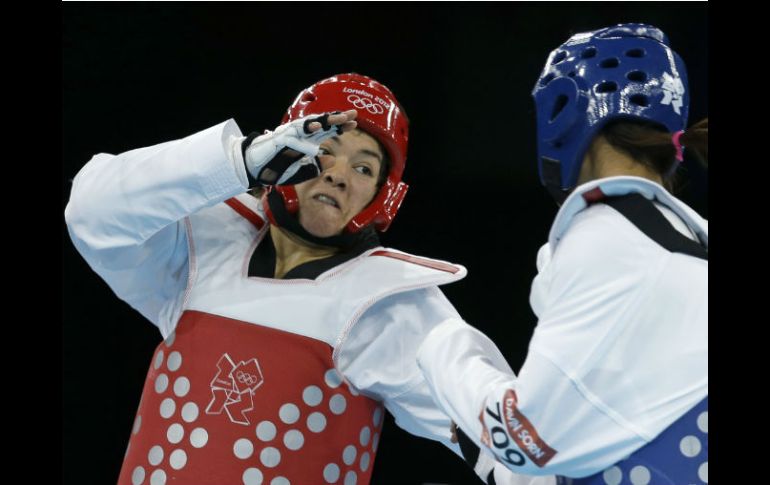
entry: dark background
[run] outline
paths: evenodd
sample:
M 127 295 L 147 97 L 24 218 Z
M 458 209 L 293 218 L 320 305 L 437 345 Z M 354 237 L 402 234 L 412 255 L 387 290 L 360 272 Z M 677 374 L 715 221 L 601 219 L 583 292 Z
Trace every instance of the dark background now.
M 646 22 L 662 28 L 689 68 L 690 125 L 708 115 L 708 5 L 704 2 L 672 3 L 407 3 L 249 3 L 223 4 L 109 3 L 62 3 L 63 150 L 62 213 L 69 195 L 71 179 L 95 152 L 114 153 L 183 137 L 233 117 L 244 132 L 274 128 L 298 92 L 311 83 L 336 73 L 354 71 L 374 77 L 394 91 L 411 119 L 409 154 L 404 179 L 411 188 L 391 229 L 382 236 L 383 244 L 413 253 L 460 263 L 470 269 L 466 279 L 442 288 L 466 320 L 486 333 L 498 344 L 516 371 L 523 362 L 536 320 L 527 303 L 537 249 L 544 242 L 557 207 L 539 184 L 536 166 L 534 110 L 530 92 L 549 52 L 572 34 L 622 22 Z M 65 484 L 115 484 L 152 354 L 161 337 L 158 330 L 122 301 L 92 272 L 71 245 L 62 216 L 63 268 L 63 480 Z M 374 468 L 372 484 L 473 483 L 473 472 L 442 445 L 407 435 L 388 418 Z M 684 184 L 678 196 L 707 218 L 707 172 L 686 158 Z

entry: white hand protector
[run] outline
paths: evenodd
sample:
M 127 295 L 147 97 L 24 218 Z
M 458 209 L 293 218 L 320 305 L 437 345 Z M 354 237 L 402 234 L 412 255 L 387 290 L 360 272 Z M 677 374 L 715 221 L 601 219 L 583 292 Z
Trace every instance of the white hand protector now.
M 307 116 L 279 126 L 274 132 L 267 131 L 261 135 L 251 134 L 243 140 L 241 148 L 250 186 L 263 185 L 280 185 L 288 183 L 295 184 L 318 176 L 322 170 L 317 156 L 320 143 L 329 138 L 342 133 L 342 125 L 332 125 L 328 123 L 329 114 Z M 322 127 L 312 133 L 308 126 L 313 122 L 319 122 Z

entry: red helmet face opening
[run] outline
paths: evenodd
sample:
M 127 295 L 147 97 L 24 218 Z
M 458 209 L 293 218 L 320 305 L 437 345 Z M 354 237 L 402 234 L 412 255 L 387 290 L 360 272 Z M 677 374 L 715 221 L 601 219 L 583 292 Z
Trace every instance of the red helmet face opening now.
M 357 111 L 356 120 L 360 129 L 374 137 L 387 150 L 390 161 L 389 174 L 371 203 L 351 220 L 346 227 L 347 232 L 356 232 L 372 223 L 378 231 L 386 231 L 399 209 L 408 188 L 401 180 L 405 165 L 408 142 L 408 119 L 394 95 L 388 88 L 371 78 L 359 74 L 352 73 L 336 75 L 318 82 L 299 93 L 283 118 L 283 123 L 309 115 L 353 109 Z

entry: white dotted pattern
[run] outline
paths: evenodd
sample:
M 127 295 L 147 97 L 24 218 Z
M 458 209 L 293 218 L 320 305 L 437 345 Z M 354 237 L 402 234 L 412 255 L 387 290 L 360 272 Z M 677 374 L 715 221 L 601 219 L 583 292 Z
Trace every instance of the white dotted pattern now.
M 700 453 L 701 449 L 701 445 L 700 441 L 696 436 L 688 435 L 683 438 L 680 442 L 680 450 L 683 455 L 689 458 L 694 457 Z
M 703 462 L 698 469 L 698 476 L 703 483 L 708 483 L 708 462 Z
M 357 451 L 355 446 L 349 444 L 343 451 L 343 462 L 347 465 L 352 465 L 356 459 Z
M 167 368 L 172 372 L 176 371 L 180 368 L 182 361 L 182 355 L 177 351 L 173 351 L 169 356 L 167 362 Z
M 172 468 L 176 470 L 180 470 L 186 465 L 187 459 L 187 455 L 185 451 L 180 449 L 175 449 L 171 454 L 169 458 L 169 462 Z
M 320 433 L 325 429 L 327 422 L 325 416 L 319 412 L 315 412 L 310 414 L 307 420 L 307 426 L 309 430 L 315 433 Z
M 620 485 L 622 478 L 622 471 L 618 466 L 614 466 L 604 471 L 602 475 L 606 485 Z
M 379 440 L 379 434 L 377 433 L 375 433 L 373 438 L 372 449 L 373 452 L 376 452 Z
M 294 451 L 298 450 L 303 447 L 304 441 L 304 436 L 300 431 L 296 430 L 288 430 L 284 435 L 283 441 L 285 446 L 290 450 Z
M 263 421 L 258 424 L 256 430 L 256 434 L 258 438 L 262 441 L 268 442 L 275 438 L 276 432 L 276 427 L 272 422 L 268 421 Z
M 323 475 L 324 479 L 327 483 L 336 483 L 339 478 L 340 470 L 336 464 L 331 463 L 326 465 L 323 471 Z
M 279 411 L 279 416 L 282 421 L 287 424 L 293 424 L 298 420 L 300 415 L 299 410 L 297 406 L 291 403 L 287 403 L 282 406 Z
M 184 435 L 184 430 L 182 426 L 177 423 L 173 423 L 175 424 L 170 425 L 167 431 L 167 437 L 168 441 L 174 444 L 179 443 L 183 439 Z
M 327 386 L 331 388 L 336 388 L 342 383 L 342 379 L 338 372 L 334 369 L 328 369 L 324 376 L 324 380 Z
M 309 406 L 317 406 L 321 402 L 323 398 L 323 394 L 320 388 L 316 386 L 309 386 L 304 389 L 303 394 L 303 401 Z
M 190 388 L 190 382 L 188 378 L 184 377 L 180 377 L 175 381 L 173 389 L 175 394 L 179 397 L 183 397 L 189 392 Z
M 192 402 L 187 402 L 183 407 L 181 413 L 182 417 L 184 421 L 190 423 L 194 422 L 197 418 L 199 414 L 199 409 L 197 405 Z
M 259 469 L 255 468 L 247 468 L 242 475 L 243 485 L 261 485 L 263 482 L 263 475 Z
M 140 485 L 143 483 L 145 476 L 145 471 L 143 467 L 139 466 L 137 466 L 133 471 L 131 479 L 132 481 L 132 485 Z
M 361 446 L 367 446 L 369 442 L 371 435 L 371 431 L 369 427 L 368 426 L 363 428 L 362 429 L 360 433 L 359 439 Z
M 279 464 L 281 459 L 281 455 L 279 450 L 273 447 L 265 447 L 260 454 L 260 460 L 264 466 L 271 468 L 275 467 Z
M 353 471 L 349 471 L 346 475 L 344 481 L 344 485 L 355 485 L 357 482 L 357 476 L 355 472 Z
M 152 473 L 150 481 L 150 485 L 166 485 L 166 473 L 162 470 L 158 469 Z
M 154 387 L 157 394 L 163 393 L 167 389 L 169 381 L 168 380 L 168 376 L 165 374 L 161 374 L 156 378 Z
M 247 439 L 243 438 L 236 441 L 233 446 L 233 451 L 236 457 L 241 459 L 245 459 L 249 458 L 253 454 L 254 450 L 253 444 Z
M 648 485 L 650 481 L 651 475 L 649 471 L 646 467 L 640 465 L 632 468 L 629 474 L 629 478 L 632 485 Z
M 137 434 L 139 431 L 141 427 L 142 420 L 141 415 L 137 415 L 137 416 L 134 423 L 132 431 L 133 434 Z
M 191 432 L 190 437 L 190 442 L 192 446 L 196 448 L 200 448 L 204 447 L 207 443 L 208 439 L 208 435 L 207 431 L 203 428 L 196 428 Z
M 174 400 L 170 398 L 166 398 L 161 402 L 160 409 L 160 415 L 164 418 L 168 419 L 168 418 L 172 417 L 176 409 L 176 405 Z
M 700 430 L 705 433 L 708 433 L 708 413 L 709 412 L 705 411 L 698 416 L 697 421 L 697 425 Z
M 336 415 L 339 415 L 345 412 L 346 406 L 346 401 L 343 395 L 339 394 L 335 394 L 329 401 L 329 407 L 332 413 Z
M 156 466 L 163 460 L 164 454 L 162 447 L 156 445 L 151 448 L 148 454 L 148 460 L 151 465 Z
M 300 417 L 299 409 L 293 403 L 286 403 L 279 411 L 280 420 L 288 424 L 294 424 Z M 316 406 L 323 401 L 323 391 L 316 386 L 307 386 L 303 392 L 303 401 L 309 406 Z M 680 449 L 685 456 L 696 456 L 700 451 L 700 442 L 695 436 L 687 436 L 680 443 Z M 280 463 L 280 451 L 275 448 L 269 447 L 261 451 L 260 459 L 265 466 L 273 468 Z M 284 444 L 291 450 L 300 449 L 304 443 L 304 437 L 300 431 L 290 430 L 284 436 Z M 265 442 L 274 439 L 276 432 L 275 424 L 264 420 L 257 427 L 257 437 Z M 648 485 L 650 478 L 649 472 L 645 467 L 637 466 L 631 472 L 629 477 L 633 485 Z M 316 412 L 308 416 L 307 425 L 312 432 L 321 432 L 326 426 L 326 418 L 322 413 Z M 244 460 L 253 454 L 253 445 L 248 439 L 240 439 L 234 446 L 235 455 Z M 344 395 L 336 394 L 329 400 L 329 408 L 336 416 L 345 412 L 347 404 Z M 258 468 L 248 468 L 243 475 L 243 485 L 263 484 L 263 476 Z M 190 435 L 190 443 L 197 448 L 204 447 L 209 437 L 205 429 L 197 427 Z M 187 454 L 178 448 L 168 458 L 173 469 L 182 469 L 187 463 Z M 607 485 L 618 485 L 622 479 L 622 472 L 617 466 L 605 471 L 603 475 Z M 189 402 L 182 409 L 182 418 L 189 423 L 197 419 L 199 411 L 195 403 Z M 330 484 L 339 480 L 340 470 L 336 464 L 330 463 L 324 469 L 324 479 Z M 188 378 L 180 377 L 174 384 L 174 393 L 181 397 L 189 393 L 190 385 Z M 173 443 L 178 443 L 184 436 L 184 429 L 177 423 L 168 428 L 167 437 Z M 336 370 L 330 368 L 324 376 L 325 382 L 331 388 L 337 387 L 343 382 Z M 165 399 L 161 405 L 161 414 L 165 419 L 173 416 L 176 406 L 173 399 Z M 163 460 L 163 449 L 159 446 L 154 446 L 147 457 L 152 465 L 157 465 Z M 167 365 L 169 370 L 176 371 L 181 367 L 181 353 L 173 352 L 168 356 Z M 343 453 L 343 461 L 350 466 L 355 460 L 357 452 L 355 446 L 349 445 Z M 155 391 L 162 394 L 168 387 L 168 376 L 160 374 L 155 382 Z M 163 470 L 156 470 L 151 477 L 151 485 L 166 485 L 166 475 Z M 132 475 L 133 485 L 140 485 L 145 479 L 145 469 L 137 466 Z M 363 427 L 359 439 L 362 446 L 367 446 L 371 435 L 370 427 Z M 375 427 L 382 423 L 383 409 L 379 406 L 373 413 L 372 422 Z M 363 471 L 367 471 L 371 460 L 369 453 L 362 453 L 359 468 Z M 707 411 L 698 416 L 698 429 L 707 433 Z M 344 485 L 356 485 L 357 473 L 350 471 L 345 476 Z M 698 470 L 699 477 L 707 484 L 707 461 Z M 291 485 L 285 477 L 275 477 L 269 485 Z M 156 370 L 163 364 L 163 352 L 159 351 L 155 363 Z M 142 416 L 138 416 L 134 426 L 134 433 L 138 433 Z M 375 432 L 372 446 L 376 452 L 379 435 Z M 173 345 L 173 333 L 166 342 L 167 346 Z M 351 394 L 358 395 L 354 388 L 349 387 Z

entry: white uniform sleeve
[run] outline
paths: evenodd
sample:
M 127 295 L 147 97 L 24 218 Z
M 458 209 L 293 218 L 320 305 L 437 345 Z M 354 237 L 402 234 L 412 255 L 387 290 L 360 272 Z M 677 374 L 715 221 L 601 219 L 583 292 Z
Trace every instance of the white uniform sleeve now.
M 638 429 L 605 402 L 613 392 L 612 385 L 622 385 L 628 366 L 623 364 L 601 386 L 587 387 L 596 362 L 605 357 L 606 348 L 618 342 L 617 325 L 635 311 L 655 269 L 651 267 L 649 273 L 637 271 L 641 255 L 626 250 L 620 258 L 616 244 L 628 244 L 576 224 L 560 244 L 548 267 L 540 268 L 548 287 L 542 296 L 542 312 L 527 357 L 518 378 L 500 358 L 500 354 L 493 342 L 479 331 L 456 319 L 448 319 L 429 333 L 418 353 L 418 362 L 437 401 L 476 444 L 493 452 L 499 461 L 515 472 L 534 475 L 551 474 L 580 477 L 596 473 L 629 455 L 646 441 Z M 614 367 L 611 359 L 597 370 L 606 373 Z
M 233 120 L 225 122 L 185 138 L 127 152 L 118 155 L 100 154 L 93 157 L 74 178 L 70 199 L 65 211 L 69 233 L 75 246 L 94 271 L 102 277 L 116 294 L 160 328 L 164 338 L 180 314 L 188 278 L 188 245 L 184 218 L 201 209 L 216 204 L 247 190 L 245 171 L 233 149 L 241 132 Z
M 398 426 L 412 434 L 440 442 L 462 458 L 459 445 L 451 442 L 450 419 L 435 403 L 425 380 L 416 364 L 416 351 L 427 333 L 442 321 L 449 319 L 461 322 L 458 313 L 437 286 L 395 294 L 379 301 L 367 310 L 353 328 L 339 348 L 337 364 L 348 382 L 360 391 L 382 401 L 389 412 L 393 415 Z M 535 477 L 518 475 L 495 463 L 495 478 L 498 485 L 555 485 L 555 477 Z M 490 466 L 485 470 L 484 475 L 489 473 Z

